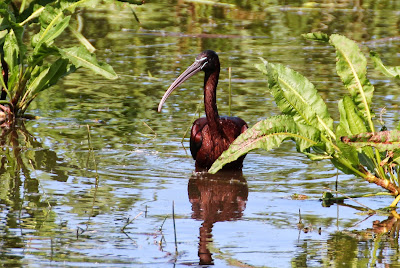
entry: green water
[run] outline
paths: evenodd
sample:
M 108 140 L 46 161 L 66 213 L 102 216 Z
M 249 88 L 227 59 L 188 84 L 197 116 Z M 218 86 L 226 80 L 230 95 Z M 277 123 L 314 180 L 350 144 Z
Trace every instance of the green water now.
M 232 67 L 232 114 L 242 118 L 250 125 L 279 112 L 267 91 L 265 78 L 253 67 L 262 58 L 287 65 L 308 77 L 317 87 L 328 106 L 333 118 L 338 119 L 337 101 L 345 92 L 335 71 L 335 55 L 332 47 L 302 40 L 301 34 L 317 30 L 342 34 L 357 41 L 367 53 L 369 48 L 379 52 L 387 65 L 400 65 L 400 3 L 396 1 L 363 1 L 360 8 L 355 7 L 357 1 L 315 1 L 260 1 L 223 1 L 234 6 L 214 6 L 193 1 L 152 1 L 134 9 L 139 19 L 138 23 L 127 6 L 108 6 L 98 10 L 82 10 L 83 33 L 97 49 L 97 57 L 111 64 L 120 77 L 117 81 L 109 81 L 80 70 L 37 98 L 28 112 L 41 117 L 36 120 L 20 123 L 21 127 L 14 131 L 3 130 L 0 172 L 0 262 L 3 266 L 56 267 L 178 267 L 194 266 L 212 261 L 216 267 L 356 267 L 399 265 L 399 222 L 392 216 L 378 214 L 370 216 L 362 212 L 363 206 L 352 201 L 324 208 L 318 199 L 327 188 L 334 189 L 338 177 L 338 190 L 345 194 L 375 193 L 381 190 L 359 179 L 338 173 L 328 161 L 313 162 L 298 154 L 290 141 L 272 152 L 257 151 L 250 153 L 244 161 L 243 174 L 228 174 L 223 177 L 195 176 L 187 137 L 182 140 L 187 129 L 198 115 L 195 110 L 202 101 L 203 75 L 194 76 L 171 95 L 161 113 L 157 113 L 156 108 L 165 90 L 202 50 L 212 49 L 218 52 L 222 64 L 218 93 L 219 114 L 228 114 L 228 67 Z M 374 112 L 378 115 L 383 106 L 388 111 L 382 116 L 388 128 L 397 126 L 398 117 L 399 83 L 382 76 L 370 65 L 369 76 L 375 87 Z M 376 209 L 390 205 L 392 197 L 358 198 L 363 205 Z M 295 194 L 307 195 L 309 199 L 299 201 L 290 197 Z M 65 37 L 65 46 L 75 42 Z M 303 225 L 299 225 L 299 209 Z M 172 213 L 173 205 L 175 220 L 174 228 Z

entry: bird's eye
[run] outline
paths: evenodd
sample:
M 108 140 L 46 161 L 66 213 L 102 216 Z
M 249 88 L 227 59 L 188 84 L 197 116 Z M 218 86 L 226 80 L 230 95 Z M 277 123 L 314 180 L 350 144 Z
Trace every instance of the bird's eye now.
M 206 62 L 204 62 L 200 69 L 203 69 L 204 67 L 208 62 L 207 60 Z

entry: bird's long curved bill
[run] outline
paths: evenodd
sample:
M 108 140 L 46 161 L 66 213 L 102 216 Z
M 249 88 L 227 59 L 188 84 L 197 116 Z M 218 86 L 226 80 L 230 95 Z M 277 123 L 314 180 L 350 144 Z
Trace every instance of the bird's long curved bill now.
M 192 65 L 185 70 L 171 85 L 167 90 L 161 100 L 158 107 L 158 112 L 160 112 L 162 108 L 162 107 L 166 100 L 173 91 L 174 90 L 185 81 L 200 71 L 204 65 L 204 62 L 200 61 L 195 61 Z

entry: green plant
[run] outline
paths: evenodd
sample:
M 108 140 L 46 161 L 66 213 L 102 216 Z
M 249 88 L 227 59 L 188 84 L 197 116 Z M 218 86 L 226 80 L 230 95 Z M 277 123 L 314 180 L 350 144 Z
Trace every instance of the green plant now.
M 0 2 L 0 46 L 1 66 L 0 85 L 1 90 L 0 101 L 0 110 L 2 110 L 2 118 L 12 122 L 16 117 L 23 117 L 29 105 L 39 93 L 57 83 L 59 79 L 73 72 L 79 68 L 84 67 L 109 79 L 116 79 L 117 75 L 109 64 L 98 62 L 93 53 L 94 49 L 82 34 L 69 25 L 74 13 L 78 7 L 94 7 L 101 1 L 95 0 L 35 0 L 29 1 L 25 0 L 17 1 L 7 0 Z M 80 43 L 79 46 L 64 48 L 58 47 L 55 41 L 62 34 L 66 35 L 66 29 L 70 29 L 69 36 L 75 36 Z M 131 0 L 120 0 L 120 1 L 139 4 L 143 1 Z M 30 43 L 25 36 L 27 32 L 32 35 Z M 115 2 L 111 0 L 103 0 L 104 2 Z
M 282 142 L 289 139 L 295 141 L 297 150 L 307 156 L 312 160 L 330 159 L 334 166 L 347 174 L 353 174 L 386 189 L 395 196 L 399 196 L 400 190 L 399 165 L 400 161 L 399 138 L 399 131 L 387 132 L 377 132 L 372 119 L 374 115 L 371 110 L 371 105 L 374 89 L 367 77 L 367 60 L 355 42 L 343 36 L 335 34 L 329 36 L 322 33 L 312 33 L 304 35 L 307 39 L 330 43 L 336 50 L 336 70 L 349 94 L 344 96 L 338 103 L 340 118 L 339 124 L 334 128 L 333 120 L 330 115 L 326 105 L 314 86 L 309 80 L 297 72 L 280 64 L 271 63 L 262 59 L 263 63 L 255 65 L 257 69 L 267 76 L 269 89 L 282 113 L 257 123 L 236 139 L 231 145 L 212 166 L 209 172 L 215 173 L 225 165 L 252 150 L 260 148 L 267 150 L 279 147 Z M 371 56 L 379 69 L 384 70 L 395 78 L 399 70 L 395 67 L 384 67 L 378 56 L 372 52 Z M 371 141 L 371 136 L 376 137 L 375 142 Z M 391 205 L 396 206 L 397 199 Z

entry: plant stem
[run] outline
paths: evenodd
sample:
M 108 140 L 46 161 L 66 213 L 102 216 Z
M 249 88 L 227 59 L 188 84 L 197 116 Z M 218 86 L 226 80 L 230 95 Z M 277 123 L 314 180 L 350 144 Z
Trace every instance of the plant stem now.
M 375 176 L 366 170 L 365 169 L 362 165 L 358 166 L 364 171 L 362 173 L 360 170 L 356 169 L 349 163 L 342 158 L 335 157 L 336 161 L 337 161 L 348 168 L 349 169 L 355 174 L 371 183 L 374 183 L 391 192 L 393 195 L 398 196 L 400 192 L 400 189 L 395 185 L 388 180 L 386 179 L 379 178 Z
M 382 179 L 386 179 L 386 178 L 383 168 L 380 164 L 382 160 L 381 159 L 379 151 L 376 149 L 375 148 L 376 162 L 377 160 L 376 166 L 377 172 Z
M 46 8 L 44 7 L 40 7 L 42 8 L 39 8 L 34 12 L 26 19 L 22 22 L 19 24 L 22 26 L 31 20 L 39 16 L 41 12 Z
M 341 151 L 339 147 L 335 144 L 334 144 L 330 138 L 325 136 L 326 135 L 321 135 L 321 139 L 327 143 L 328 143 L 334 148 L 336 152 L 340 153 Z M 328 152 L 327 152 L 328 154 L 330 153 Z
M 174 232 L 175 248 L 175 253 L 177 256 L 178 250 L 177 242 L 176 227 L 175 220 L 174 205 L 174 200 L 172 203 L 172 212 L 173 224 Z
M 400 201 L 400 196 L 399 194 L 391 204 L 390 207 L 396 207 L 398 202 Z

